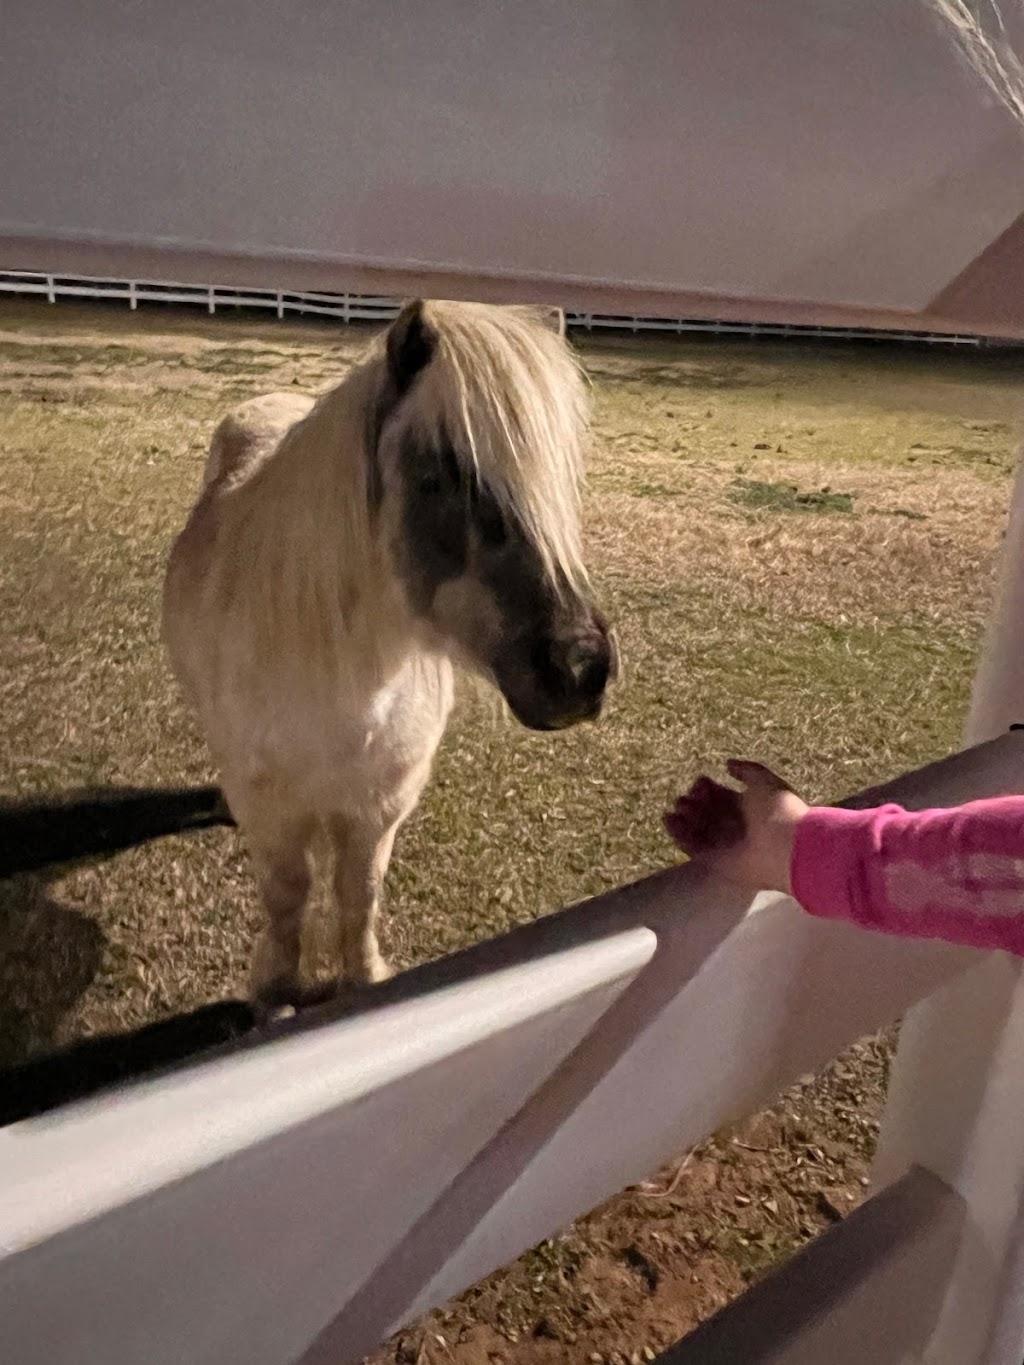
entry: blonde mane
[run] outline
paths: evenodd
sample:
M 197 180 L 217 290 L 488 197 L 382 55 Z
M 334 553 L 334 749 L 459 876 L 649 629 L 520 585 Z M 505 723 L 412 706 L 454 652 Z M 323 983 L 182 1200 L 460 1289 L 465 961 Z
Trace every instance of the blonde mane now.
M 277 434 L 279 439 L 253 441 L 243 463 L 214 469 L 183 537 L 204 538 L 204 531 L 231 548 L 231 554 L 210 552 L 206 594 L 212 594 L 221 633 L 232 637 L 226 653 L 239 668 L 257 669 L 263 659 L 275 658 L 280 668 L 303 667 L 309 686 L 329 685 L 351 671 L 353 646 L 359 651 L 358 669 L 378 679 L 389 669 L 388 611 L 380 612 L 367 588 L 385 581 L 366 496 L 365 409 L 376 386 L 371 367 L 361 365 Z M 250 430 L 257 429 L 259 408 L 281 409 L 292 395 L 268 395 L 240 409 Z

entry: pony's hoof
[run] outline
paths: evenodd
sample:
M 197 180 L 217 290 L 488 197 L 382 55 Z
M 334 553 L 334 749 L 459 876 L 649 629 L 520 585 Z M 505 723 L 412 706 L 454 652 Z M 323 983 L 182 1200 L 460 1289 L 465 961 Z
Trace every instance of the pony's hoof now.
M 382 959 L 370 969 L 356 973 L 343 972 L 333 983 L 332 1001 L 336 1007 L 347 1009 L 358 1009 L 364 1007 L 372 995 L 373 987 L 382 983 L 395 975 L 393 969 Z
M 253 990 L 251 998 L 252 1005 L 258 1016 L 264 1019 L 287 1017 L 295 1014 L 298 1008 L 303 1002 L 303 993 L 298 983 L 294 981 L 276 980 Z
M 365 987 L 380 984 L 388 980 L 395 974 L 393 969 L 382 956 L 378 955 L 368 959 L 357 962 L 350 968 L 346 959 L 339 980 L 340 982 L 357 987 Z
M 273 1005 L 261 1004 L 257 1002 L 253 1006 L 258 1026 L 264 1027 L 278 1023 L 284 1022 L 296 1016 L 297 1010 L 295 1006 L 291 1004 Z

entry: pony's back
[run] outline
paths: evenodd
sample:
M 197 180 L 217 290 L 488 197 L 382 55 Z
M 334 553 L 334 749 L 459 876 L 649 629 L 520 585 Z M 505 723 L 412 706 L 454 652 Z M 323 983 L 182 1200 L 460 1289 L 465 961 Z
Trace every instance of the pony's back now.
M 203 476 L 203 489 L 222 479 L 233 479 L 255 464 L 263 461 L 275 450 L 283 435 L 294 423 L 303 419 L 314 406 L 314 400 L 306 395 L 287 392 L 276 392 L 250 400 L 229 412 L 218 425 L 213 434 Z

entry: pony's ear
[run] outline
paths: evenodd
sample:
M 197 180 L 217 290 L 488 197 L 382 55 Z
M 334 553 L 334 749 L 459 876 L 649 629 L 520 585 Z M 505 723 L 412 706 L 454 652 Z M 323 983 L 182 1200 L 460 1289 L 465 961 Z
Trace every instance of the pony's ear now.
M 422 300 L 414 300 L 404 306 L 388 331 L 386 345 L 389 372 L 396 391 L 399 396 L 405 393 L 418 375 L 429 363 L 435 353 L 438 333 L 424 315 L 424 304 Z
M 541 320 L 546 326 L 560 337 L 564 337 L 566 332 L 566 323 L 564 310 L 558 306 L 548 306 L 537 309 Z
M 560 337 L 564 337 L 566 329 L 565 314 L 561 307 L 536 304 L 513 305 L 521 312 L 550 330 Z

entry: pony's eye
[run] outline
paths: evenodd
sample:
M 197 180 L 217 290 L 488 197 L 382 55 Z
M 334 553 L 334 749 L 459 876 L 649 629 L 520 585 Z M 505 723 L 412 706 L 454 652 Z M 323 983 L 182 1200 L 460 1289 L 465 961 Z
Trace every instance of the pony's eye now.
M 490 509 L 483 512 L 478 518 L 478 525 L 481 537 L 485 544 L 492 548 L 499 548 L 505 545 L 508 538 L 506 525 L 503 516 L 496 510 Z
M 461 470 L 454 452 L 446 446 L 423 466 L 416 485 L 421 496 L 432 498 L 455 492 L 459 489 L 461 482 Z

